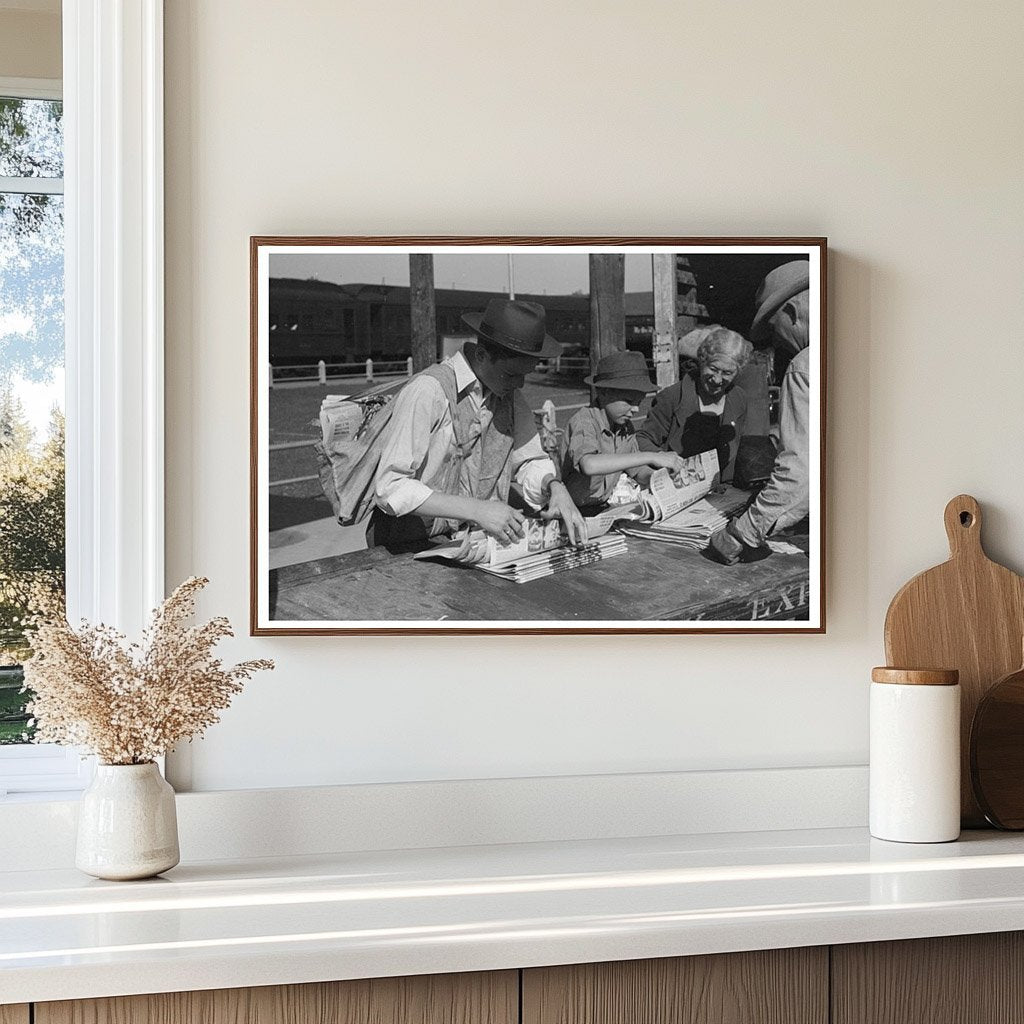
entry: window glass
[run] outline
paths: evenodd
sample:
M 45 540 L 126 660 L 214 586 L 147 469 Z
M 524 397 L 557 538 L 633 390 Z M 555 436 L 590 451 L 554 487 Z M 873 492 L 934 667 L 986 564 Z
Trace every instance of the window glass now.
M 63 178 L 63 151 L 62 104 L 58 101 L 9 98 L 0 97 L 0 177 L 28 177 Z
M 60 102 L 0 98 L 0 744 L 23 743 L 32 736 L 24 706 L 29 695 L 23 694 L 20 662 L 31 653 L 31 634 L 26 621 L 34 610 L 64 604 L 64 362 L 63 293 L 64 205 L 60 182 L 42 182 L 62 176 Z

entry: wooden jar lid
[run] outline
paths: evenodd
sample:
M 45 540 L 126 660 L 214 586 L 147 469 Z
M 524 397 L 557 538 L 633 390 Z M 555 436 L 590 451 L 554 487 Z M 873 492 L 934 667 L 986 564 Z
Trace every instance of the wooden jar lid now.
M 876 683 L 912 685 L 957 685 L 959 681 L 959 672 L 955 669 L 924 668 L 916 669 L 905 669 L 889 667 L 874 667 L 872 671 L 871 680 Z

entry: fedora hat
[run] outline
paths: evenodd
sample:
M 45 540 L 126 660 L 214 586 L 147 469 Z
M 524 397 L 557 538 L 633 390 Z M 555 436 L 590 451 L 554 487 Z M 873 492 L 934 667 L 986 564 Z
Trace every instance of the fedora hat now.
M 613 353 L 600 359 L 593 374 L 585 379 L 585 383 L 600 388 L 628 390 L 646 393 L 657 391 L 657 386 L 650 380 L 645 359 L 641 352 L 623 350 Z
M 751 338 L 762 341 L 767 333 L 766 323 L 784 303 L 798 294 L 809 289 L 809 260 L 795 260 L 782 265 L 769 272 L 760 286 L 755 296 L 756 313 L 751 328 Z
M 464 313 L 461 319 L 486 341 L 517 354 L 534 356 L 539 359 L 558 357 L 562 351 L 562 346 L 546 332 L 544 308 L 538 304 L 524 301 L 495 298 L 489 302 L 484 313 Z

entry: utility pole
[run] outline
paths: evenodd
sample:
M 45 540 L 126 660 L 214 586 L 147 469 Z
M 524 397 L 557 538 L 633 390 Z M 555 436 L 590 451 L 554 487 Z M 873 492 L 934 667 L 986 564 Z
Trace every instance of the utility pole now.
M 652 253 L 655 327 L 652 352 L 655 369 L 655 382 L 660 390 L 675 383 L 679 380 L 679 365 L 676 324 L 677 318 L 677 286 L 676 255 L 672 253 Z
M 434 284 L 433 254 L 409 254 L 411 338 L 413 369 L 417 372 L 435 363 L 438 357 Z
M 624 254 L 600 254 L 590 253 L 589 258 L 589 275 L 591 330 L 590 350 L 591 370 L 595 370 L 598 362 L 602 357 L 625 348 L 624 271 Z
M 508 285 L 509 299 L 515 301 L 515 296 L 514 269 L 513 256 L 510 252 L 508 255 Z

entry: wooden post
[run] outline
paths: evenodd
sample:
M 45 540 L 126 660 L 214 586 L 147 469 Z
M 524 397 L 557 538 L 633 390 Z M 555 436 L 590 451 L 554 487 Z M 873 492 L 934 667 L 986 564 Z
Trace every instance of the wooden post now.
M 676 383 L 679 378 L 679 363 L 676 334 L 676 318 L 677 286 L 675 254 L 671 253 L 652 254 L 653 268 L 654 308 L 655 328 L 652 351 L 655 368 L 655 382 L 660 389 Z
M 410 284 L 411 337 L 413 366 L 417 372 L 437 362 L 438 357 L 434 287 L 433 255 L 429 254 L 409 254 Z
M 709 317 L 707 308 L 698 301 L 697 283 L 687 256 L 676 254 L 676 264 L 677 297 L 676 302 L 676 330 L 680 337 L 697 327 L 701 321 L 707 322 Z
M 624 272 L 624 254 L 593 254 L 589 256 L 589 273 L 591 328 L 590 357 L 592 372 L 602 357 L 625 348 Z

